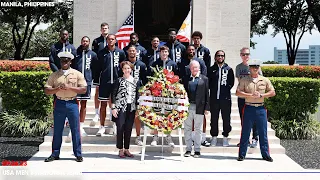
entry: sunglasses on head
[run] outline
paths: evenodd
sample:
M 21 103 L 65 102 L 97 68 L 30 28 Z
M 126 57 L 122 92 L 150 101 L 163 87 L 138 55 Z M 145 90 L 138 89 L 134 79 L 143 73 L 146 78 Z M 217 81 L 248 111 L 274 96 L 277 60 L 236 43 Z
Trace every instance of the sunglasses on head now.
M 251 54 L 249 53 L 241 53 L 241 56 L 249 56 Z
M 220 54 L 216 55 L 216 57 L 225 57 L 225 55 L 218 55 Z

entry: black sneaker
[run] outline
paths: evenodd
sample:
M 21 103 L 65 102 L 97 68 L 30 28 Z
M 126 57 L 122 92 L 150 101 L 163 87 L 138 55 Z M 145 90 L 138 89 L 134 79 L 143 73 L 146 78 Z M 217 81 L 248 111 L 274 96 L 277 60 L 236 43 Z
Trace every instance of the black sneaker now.
M 190 157 L 191 156 L 191 152 L 190 151 L 186 151 L 186 154 L 185 152 L 184 157 Z
M 58 157 L 50 156 L 43 161 L 45 162 L 51 162 L 55 160 L 59 160 L 61 158 Z
M 83 162 L 83 157 L 81 156 L 77 156 L 76 159 L 77 162 Z
M 268 162 L 273 162 L 273 159 L 269 156 L 267 157 L 263 157 L 263 160 L 270 161 Z
M 205 140 L 205 141 L 202 142 L 201 145 L 206 147 L 210 147 L 210 143 L 209 142 Z
M 195 152 L 194 154 L 194 158 L 199 158 L 201 154 L 199 153 L 201 152 Z
M 237 159 L 237 161 L 243 161 L 244 159 L 244 157 L 243 156 L 239 156 Z

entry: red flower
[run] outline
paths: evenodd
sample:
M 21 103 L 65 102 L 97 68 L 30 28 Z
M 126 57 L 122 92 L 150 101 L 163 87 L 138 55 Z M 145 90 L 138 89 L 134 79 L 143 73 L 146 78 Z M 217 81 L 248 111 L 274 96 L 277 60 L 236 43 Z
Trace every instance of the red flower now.
M 161 91 L 157 90 L 152 90 L 152 95 L 156 96 L 160 96 L 161 95 Z
M 166 76 L 167 75 L 169 71 L 166 69 L 164 69 L 163 72 Z

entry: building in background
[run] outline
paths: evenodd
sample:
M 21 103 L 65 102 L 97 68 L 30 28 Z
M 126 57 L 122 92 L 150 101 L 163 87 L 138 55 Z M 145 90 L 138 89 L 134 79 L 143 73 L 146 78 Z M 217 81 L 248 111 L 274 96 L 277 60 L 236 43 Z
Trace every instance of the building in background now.
M 310 44 L 309 49 L 298 49 L 297 53 L 296 58 L 295 64 L 304 65 L 320 65 L 320 45 L 311 45 Z M 275 46 L 274 49 L 274 61 L 278 62 L 280 64 L 288 64 L 287 51 L 286 49 L 277 49 Z

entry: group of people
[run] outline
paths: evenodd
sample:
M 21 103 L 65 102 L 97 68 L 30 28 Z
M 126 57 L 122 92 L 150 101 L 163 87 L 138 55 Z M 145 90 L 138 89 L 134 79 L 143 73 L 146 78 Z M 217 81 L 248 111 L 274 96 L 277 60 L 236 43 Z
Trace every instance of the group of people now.
M 74 154 L 77 162 L 82 162 L 81 145 L 81 136 L 86 136 L 83 126 L 86 114 L 86 104 L 91 95 L 91 88 L 92 84 L 96 86 L 95 99 L 95 116 L 92 122 L 100 122 L 100 126 L 96 136 L 102 136 L 105 132 L 105 121 L 108 110 L 111 115 L 110 119 L 116 124 L 117 147 L 121 158 L 133 157 L 129 150 L 132 128 L 135 123 L 137 137 L 135 143 L 142 146 L 142 140 L 140 136 L 141 122 L 136 114 L 139 95 L 137 90 L 148 82 L 147 76 L 153 74 L 152 67 L 161 67 L 173 72 L 178 75 L 188 94 L 190 104 L 188 117 L 184 124 L 184 132 L 186 148 L 185 157 L 191 156 L 192 146 L 194 146 L 194 157 L 199 157 L 201 146 L 216 146 L 219 132 L 218 125 L 219 114 L 221 110 L 223 122 L 223 146 L 229 146 L 228 136 L 232 129 L 230 121 L 231 109 L 231 92 L 235 79 L 233 69 L 225 61 L 226 56 L 224 50 L 218 50 L 214 55 L 214 61 L 212 65 L 210 50 L 201 44 L 202 34 L 199 30 L 192 33 L 192 43 L 186 47 L 176 39 L 178 30 L 170 28 L 168 32 L 168 40 L 161 48 L 159 37 L 152 37 L 151 48 L 147 50 L 138 43 L 139 39 L 137 32 L 130 34 L 130 44 L 122 49 L 117 47 L 116 35 L 109 33 L 109 27 L 108 23 L 101 23 L 101 36 L 92 41 L 92 51 L 89 47 L 91 39 L 87 36 L 82 37 L 80 46 L 76 49 L 68 41 L 68 33 L 65 29 L 60 31 L 60 40 L 52 46 L 49 60 L 50 66 L 53 72 L 49 77 L 45 87 L 45 94 L 54 94 L 54 134 L 52 146 L 52 154 L 44 160 L 48 162 L 59 159 L 63 130 L 66 118 L 69 122 L 72 138 Z M 266 160 L 272 161 L 268 149 L 266 113 L 263 104 L 264 98 L 274 96 L 275 92 L 269 80 L 261 75 L 260 64 L 254 61 L 249 64 L 250 48 L 242 48 L 239 53 L 243 61 L 236 68 L 236 76 L 239 80 L 237 91 L 239 110 L 243 126 L 239 146 L 239 160 L 243 160 L 246 154 L 251 128 L 254 127 L 253 134 L 252 147 L 256 147 L 259 136 L 262 157 Z M 209 143 L 206 139 L 206 121 L 205 114 L 211 113 L 210 133 L 212 137 Z M 151 145 L 156 147 L 158 140 L 158 132 L 154 131 Z M 167 145 L 174 146 L 171 135 L 167 135 L 166 139 Z

